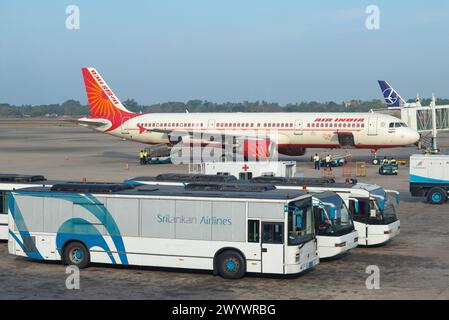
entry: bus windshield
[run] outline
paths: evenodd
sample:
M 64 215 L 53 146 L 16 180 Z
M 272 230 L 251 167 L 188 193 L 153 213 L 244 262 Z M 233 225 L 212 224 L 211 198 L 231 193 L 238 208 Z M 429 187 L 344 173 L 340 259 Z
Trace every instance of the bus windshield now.
M 314 216 L 318 221 L 318 228 L 320 235 L 338 235 L 345 234 L 346 232 L 354 230 L 354 226 L 352 218 L 346 205 L 340 196 L 336 195 L 324 198 L 320 198 L 325 210 L 320 210 L 320 216 Z
M 396 211 L 387 194 L 383 188 L 378 188 L 370 192 L 375 201 L 375 205 L 371 209 L 377 211 L 376 215 L 381 219 L 384 224 L 389 224 L 397 221 Z M 380 219 L 375 219 L 378 220 Z
M 291 201 L 287 207 L 288 215 L 288 245 L 298 245 L 305 242 L 309 241 L 313 239 L 315 235 L 314 228 L 314 219 L 312 209 L 312 198 L 307 198 L 309 199 L 292 202 Z

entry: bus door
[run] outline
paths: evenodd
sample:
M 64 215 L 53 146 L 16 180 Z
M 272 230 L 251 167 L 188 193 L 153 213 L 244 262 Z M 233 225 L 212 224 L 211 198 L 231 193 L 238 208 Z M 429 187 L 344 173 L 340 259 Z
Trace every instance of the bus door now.
M 262 273 L 284 273 L 284 223 L 280 222 L 262 222 L 262 239 L 261 243 L 262 259 Z
M 369 214 L 370 210 L 369 198 L 358 198 L 358 210 L 356 210 L 356 201 L 349 199 L 349 209 L 352 215 L 354 223 L 354 226 L 358 233 L 359 244 L 366 245 L 368 228 L 367 223 L 367 218 Z

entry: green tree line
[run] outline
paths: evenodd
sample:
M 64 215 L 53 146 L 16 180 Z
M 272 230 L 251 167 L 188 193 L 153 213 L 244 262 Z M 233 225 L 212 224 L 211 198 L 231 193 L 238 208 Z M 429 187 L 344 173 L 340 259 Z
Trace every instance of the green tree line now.
M 376 99 L 368 101 L 355 100 L 347 102 L 335 103 L 337 102 L 315 102 L 317 101 L 295 103 L 282 106 L 277 103 L 262 101 L 248 102 L 250 101 L 238 102 L 215 103 L 201 100 L 190 100 L 186 102 L 168 102 L 150 105 L 142 105 L 133 99 L 128 99 L 123 101 L 123 105 L 131 111 L 138 113 L 161 113 L 188 112 L 366 112 L 372 109 L 382 109 L 386 108 L 384 101 Z M 5 103 L 0 103 L 0 117 L 42 117 L 85 116 L 89 114 L 89 107 L 76 100 L 68 100 L 60 104 L 38 105 L 24 105 L 18 106 Z M 449 99 L 437 99 L 437 105 L 449 105 Z M 431 99 L 422 99 L 422 105 L 429 105 Z

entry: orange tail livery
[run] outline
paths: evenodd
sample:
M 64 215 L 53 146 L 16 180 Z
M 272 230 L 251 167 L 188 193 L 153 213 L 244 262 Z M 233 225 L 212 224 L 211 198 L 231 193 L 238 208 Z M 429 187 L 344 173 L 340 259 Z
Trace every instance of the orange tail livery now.
M 119 127 L 126 121 L 138 115 L 127 110 L 100 75 L 94 68 L 83 67 L 82 70 L 88 101 L 90 108 L 90 119 L 103 119 L 110 122 L 110 127 L 105 131 L 111 131 Z

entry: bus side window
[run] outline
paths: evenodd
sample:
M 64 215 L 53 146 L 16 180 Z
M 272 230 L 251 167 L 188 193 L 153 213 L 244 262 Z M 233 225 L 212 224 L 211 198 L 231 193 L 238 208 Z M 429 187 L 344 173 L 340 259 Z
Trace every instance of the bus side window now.
M 257 243 L 259 243 L 260 239 L 259 226 L 259 220 L 248 220 L 248 242 Z
M 263 223 L 263 230 L 262 239 L 263 243 L 283 244 L 283 224 L 281 223 Z
M 0 214 L 7 214 L 8 212 L 8 206 L 9 192 L 6 192 L 0 191 Z

